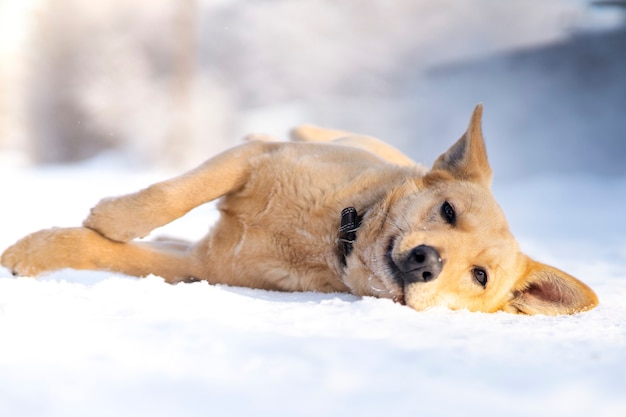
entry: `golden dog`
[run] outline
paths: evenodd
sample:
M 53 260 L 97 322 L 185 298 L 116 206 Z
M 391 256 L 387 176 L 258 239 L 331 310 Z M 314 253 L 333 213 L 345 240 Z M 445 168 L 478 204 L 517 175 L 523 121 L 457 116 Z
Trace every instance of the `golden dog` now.
M 357 295 L 390 298 L 420 311 L 435 306 L 486 312 L 502 311 L 531 314 L 568 314 L 591 309 L 599 302 L 594 292 L 581 282 L 556 268 L 534 261 L 522 253 L 490 191 L 491 174 L 481 130 L 482 105 L 475 108 L 467 132 L 428 169 L 418 165 L 393 148 L 374 138 L 305 126 L 293 130 L 291 142 L 278 142 L 261 137 L 218 155 L 192 171 L 126 196 L 103 199 L 94 207 L 82 227 L 43 230 L 23 238 L 3 253 L 1 263 L 16 274 L 31 276 L 63 268 L 115 271 L 139 277 L 155 274 L 170 282 L 205 280 L 211 283 L 285 291 L 349 292 Z M 220 219 L 207 236 L 193 245 L 177 240 L 135 241 L 202 204 L 219 198 Z

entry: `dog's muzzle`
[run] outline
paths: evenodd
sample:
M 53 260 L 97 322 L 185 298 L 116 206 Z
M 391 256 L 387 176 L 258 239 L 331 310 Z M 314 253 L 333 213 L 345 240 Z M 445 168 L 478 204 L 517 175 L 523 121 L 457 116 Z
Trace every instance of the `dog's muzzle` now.
M 414 283 L 419 282 L 425 283 L 436 279 L 439 275 L 443 267 L 443 262 L 441 257 L 436 249 L 427 245 L 419 245 L 410 251 L 400 259 L 394 259 L 390 250 L 387 257 L 390 269 L 392 269 L 393 275 L 399 285 L 404 286 Z

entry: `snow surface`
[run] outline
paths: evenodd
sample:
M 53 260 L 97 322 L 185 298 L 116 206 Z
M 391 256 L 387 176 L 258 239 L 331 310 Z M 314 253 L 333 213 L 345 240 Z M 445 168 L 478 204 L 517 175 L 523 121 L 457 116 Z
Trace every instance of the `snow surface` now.
M 38 280 L 12 277 L 8 270 L 0 268 L 0 416 L 249 416 L 348 416 L 393 415 L 447 416 L 625 416 L 626 408 L 626 179 L 584 178 L 538 178 L 515 183 L 495 184 L 495 191 L 524 250 L 579 277 L 595 289 L 602 303 L 593 311 L 572 316 L 554 317 L 454 312 L 439 308 L 419 313 L 389 301 L 343 294 L 279 293 L 201 283 L 169 285 L 157 277 L 138 279 L 102 272 L 58 271 Z M 100 197 L 130 192 L 167 176 L 161 173 L 133 173 L 106 165 L 30 169 L 3 165 L 0 169 L 0 251 L 29 232 L 53 226 L 77 226 Z M 209 204 L 155 233 L 199 238 L 218 215 Z

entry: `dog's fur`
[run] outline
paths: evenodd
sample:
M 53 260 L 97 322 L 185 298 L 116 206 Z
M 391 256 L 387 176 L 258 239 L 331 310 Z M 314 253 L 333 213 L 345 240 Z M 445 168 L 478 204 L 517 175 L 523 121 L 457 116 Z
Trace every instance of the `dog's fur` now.
M 126 196 L 104 199 L 94 207 L 82 227 L 42 230 L 24 238 L 4 252 L 0 262 L 16 274 L 32 276 L 63 268 L 115 271 L 139 277 L 155 273 L 170 282 L 205 280 L 210 282 L 272 290 L 295 291 L 350 292 L 358 295 L 392 298 L 420 311 L 435 306 L 486 312 L 502 311 L 531 314 L 569 314 L 594 308 L 599 301 L 593 291 L 580 281 L 557 269 L 523 255 L 490 191 L 491 174 L 481 130 L 482 107 L 478 105 L 465 134 L 427 170 L 384 143 L 373 138 L 307 126 L 294 129 L 291 142 L 277 142 L 261 136 L 215 157 L 192 171 Z M 134 241 L 202 204 L 220 198 L 221 218 L 207 236 L 195 244 L 172 240 Z M 354 242 L 344 251 L 339 235 L 342 208 L 353 207 L 363 217 Z

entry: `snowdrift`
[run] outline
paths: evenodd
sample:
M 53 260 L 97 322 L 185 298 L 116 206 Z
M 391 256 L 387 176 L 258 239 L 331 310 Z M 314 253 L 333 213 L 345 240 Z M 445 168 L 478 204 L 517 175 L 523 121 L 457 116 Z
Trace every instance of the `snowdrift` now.
M 566 317 L 522 316 L 436 309 L 418 313 L 389 301 L 342 294 L 280 293 L 199 283 L 168 285 L 158 277 L 137 279 L 104 272 L 58 271 L 38 280 L 12 277 L 9 271 L 0 268 L 0 414 L 4 416 L 205 416 L 210 415 L 301 416 L 392 415 L 453 416 L 465 414 L 487 416 L 626 416 L 626 220 L 626 180 L 587 177 L 573 178 L 552 177 L 495 185 L 495 191 L 524 250 L 542 261 L 550 262 L 587 282 L 599 294 L 601 305 L 591 312 Z M 91 164 L 81 167 L 36 169 L 0 168 L 0 251 L 28 232 L 48 227 L 78 225 L 98 198 L 129 192 L 166 176 L 155 173 L 135 174 Z M 214 207 L 207 204 L 156 233 L 195 239 L 202 235 L 218 215 Z

